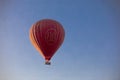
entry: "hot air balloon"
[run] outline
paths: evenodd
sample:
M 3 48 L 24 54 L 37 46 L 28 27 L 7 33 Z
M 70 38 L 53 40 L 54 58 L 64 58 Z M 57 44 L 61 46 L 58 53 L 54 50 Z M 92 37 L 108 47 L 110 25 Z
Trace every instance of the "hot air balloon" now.
M 50 61 L 52 57 L 56 52 L 58 49 L 62 44 L 64 40 L 65 32 L 61 24 L 55 20 L 49 19 L 44 19 L 42 20 L 41 20 L 32 25 L 31 29 L 30 27 L 29 37 L 30 35 L 30 40 L 34 47 L 35 47 L 45 60 L 45 64 L 50 65 Z

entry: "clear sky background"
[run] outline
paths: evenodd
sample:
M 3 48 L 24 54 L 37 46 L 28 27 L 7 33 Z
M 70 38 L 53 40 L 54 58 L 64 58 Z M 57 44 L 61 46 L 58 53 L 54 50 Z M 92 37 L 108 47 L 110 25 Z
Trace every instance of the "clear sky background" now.
M 0 0 L 0 80 L 120 80 L 120 52 L 120 39 L 119 35 L 120 29 L 120 0 Z M 60 22 L 63 26 L 65 30 L 66 34 L 65 39 L 63 44 L 53 57 L 51 61 L 53 65 L 47 66 L 49 65 L 44 65 L 44 60 L 35 49 L 30 42 L 29 37 L 29 30 L 32 24 L 39 20 L 43 19 L 45 18 L 55 19 Z

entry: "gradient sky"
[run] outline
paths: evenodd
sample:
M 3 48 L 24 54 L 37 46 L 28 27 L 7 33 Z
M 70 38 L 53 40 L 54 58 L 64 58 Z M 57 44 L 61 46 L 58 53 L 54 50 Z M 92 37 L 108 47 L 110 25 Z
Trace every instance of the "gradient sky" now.
M 119 16 L 120 10 L 120 0 L 0 0 L 0 80 L 119 80 L 120 68 L 120 52 L 119 40 L 120 14 Z M 44 64 L 44 60 L 35 49 L 30 42 L 29 37 L 29 30 L 32 24 L 39 20 L 43 19 L 45 18 L 55 19 L 60 22 L 63 26 L 65 30 L 66 34 L 65 39 L 63 44 L 51 60 L 52 64 L 49 66 Z

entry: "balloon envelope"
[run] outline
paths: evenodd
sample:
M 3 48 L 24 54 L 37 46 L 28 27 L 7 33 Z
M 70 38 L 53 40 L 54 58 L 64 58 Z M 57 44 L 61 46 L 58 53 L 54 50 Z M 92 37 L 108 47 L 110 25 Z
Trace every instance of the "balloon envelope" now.
M 46 61 L 46 64 L 49 64 L 49 60 L 50 60 L 57 50 L 61 45 L 63 42 L 65 34 L 65 32 L 61 24 L 58 22 L 54 20 L 48 19 L 45 19 L 41 20 L 37 22 L 34 24 L 33 25 L 30 29 L 30 31 L 29 36 L 30 34 L 30 39 L 35 48 L 36 48 Z

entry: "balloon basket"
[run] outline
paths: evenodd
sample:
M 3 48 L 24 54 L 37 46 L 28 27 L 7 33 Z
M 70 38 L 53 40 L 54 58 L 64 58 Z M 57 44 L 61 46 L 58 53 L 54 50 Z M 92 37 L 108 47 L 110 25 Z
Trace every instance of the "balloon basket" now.
M 51 62 L 47 61 L 46 60 L 45 65 L 51 65 Z

